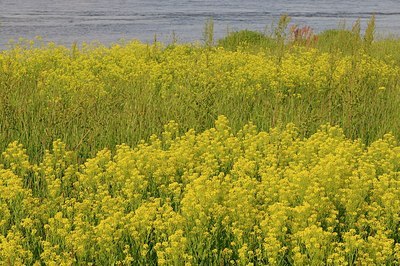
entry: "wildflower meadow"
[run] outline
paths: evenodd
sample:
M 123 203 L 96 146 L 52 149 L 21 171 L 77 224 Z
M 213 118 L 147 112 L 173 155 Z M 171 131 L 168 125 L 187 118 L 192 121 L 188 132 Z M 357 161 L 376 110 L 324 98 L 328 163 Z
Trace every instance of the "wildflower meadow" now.
M 288 27 L 289 19 L 283 16 L 275 31 L 269 35 L 248 30 L 232 33 L 217 42 L 212 35 L 212 21 L 207 22 L 204 43 L 181 44 L 143 43 L 136 41 L 122 41 L 109 46 L 98 44 L 75 44 L 70 47 L 36 41 L 21 41 L 0 52 L 0 265 L 400 265 L 400 68 L 400 40 L 395 38 L 374 38 L 374 17 L 362 33 L 359 20 L 349 29 L 329 30 L 315 35 L 309 27 Z

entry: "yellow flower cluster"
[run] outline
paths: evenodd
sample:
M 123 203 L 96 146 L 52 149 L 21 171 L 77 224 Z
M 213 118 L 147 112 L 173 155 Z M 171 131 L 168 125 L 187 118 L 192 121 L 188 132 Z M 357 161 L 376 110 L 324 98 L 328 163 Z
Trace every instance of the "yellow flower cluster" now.
M 123 145 L 118 146 L 115 153 L 108 150 L 102 150 L 94 157 L 81 164 L 76 162 L 73 152 L 67 151 L 65 144 L 59 141 L 54 142 L 52 151 L 47 151 L 39 164 L 30 164 L 23 148 L 17 143 L 11 143 L 3 153 L 0 168 L 0 264 L 9 265 L 129 265 L 133 264 L 186 265 L 261 265 L 397 265 L 400 261 L 400 149 L 393 136 L 389 135 L 367 146 L 358 141 L 347 139 L 339 127 L 323 126 L 309 138 L 300 138 L 297 128 L 290 124 L 285 128 L 259 132 L 251 122 L 236 134 L 232 133 L 228 120 L 220 115 L 213 128 L 200 133 L 190 130 L 183 134 L 178 134 L 176 122 L 169 122 L 160 138 L 156 136 L 134 148 Z
M 125 44 L 115 44 L 110 47 L 85 45 L 79 49 L 76 45 L 70 48 L 53 45 L 26 48 L 19 46 L 0 52 L 0 149 L 15 140 L 19 140 L 26 148 L 33 160 L 38 161 L 45 149 L 49 149 L 53 140 L 60 138 L 70 147 L 75 147 L 84 158 L 95 156 L 94 152 L 105 147 L 111 148 L 120 143 L 135 145 L 142 139 L 147 139 L 152 134 L 161 132 L 163 124 L 170 120 L 178 121 L 182 128 L 208 129 L 219 114 L 228 116 L 236 133 L 250 118 L 263 130 L 290 122 L 296 123 L 304 137 L 314 132 L 319 125 L 327 122 L 340 125 L 348 137 L 361 138 L 366 142 L 372 141 L 391 131 L 397 134 L 400 126 L 398 115 L 400 103 L 398 81 L 400 74 L 399 66 L 381 57 L 374 57 L 362 51 L 351 55 L 323 52 L 315 48 L 297 46 L 289 47 L 278 55 L 276 51 L 258 49 L 257 53 L 242 49 L 230 51 L 220 47 L 204 47 L 193 45 L 173 45 L 165 47 L 158 43 L 151 45 L 133 41 Z
M 44 48 L 28 49 L 17 47 L 12 50 L 3 51 L 0 56 L 1 74 L 12 80 L 14 86 L 32 76 L 37 83 L 35 87 L 44 93 L 52 93 L 61 97 L 65 94 L 77 92 L 99 97 L 123 85 L 136 85 L 142 89 L 157 87 L 165 97 L 187 90 L 214 89 L 241 93 L 246 92 L 251 94 L 256 90 L 282 90 L 299 89 L 298 93 L 302 93 L 302 90 L 319 89 L 342 83 L 350 78 L 347 74 L 356 71 L 358 80 L 376 82 L 376 89 L 385 85 L 399 73 L 399 69 L 365 54 L 356 57 L 323 53 L 314 48 L 294 47 L 280 58 L 264 52 L 252 54 L 244 50 L 228 51 L 220 47 L 208 49 L 191 45 L 177 45 L 166 48 L 160 45 L 148 45 L 137 42 L 131 42 L 123 46 L 114 44 L 111 48 L 84 46 L 81 50 L 52 45 Z M 48 97 L 53 102 L 58 98 Z
M 163 124 L 171 120 L 177 121 L 185 129 L 203 130 L 211 127 L 218 115 L 228 115 L 235 133 L 250 119 L 263 130 L 291 122 L 297 125 L 304 137 L 314 132 L 319 125 L 327 122 L 340 125 L 348 137 L 361 138 L 368 143 L 391 131 L 397 136 L 400 130 L 396 125 L 400 123 L 398 115 L 400 103 L 398 86 L 399 66 L 384 58 L 370 55 L 361 50 L 355 54 L 328 53 L 309 47 L 291 46 L 280 52 L 260 49 L 256 52 L 242 49 L 233 52 L 220 47 L 206 47 L 180 44 L 165 47 L 158 43 L 150 45 L 134 41 L 123 44 L 115 44 L 110 47 L 85 45 L 80 48 L 76 46 L 69 48 L 52 44 L 35 48 L 19 46 L 0 52 L 0 148 L 4 149 L 8 143 L 18 139 L 26 147 L 28 154 L 38 161 L 45 149 L 49 149 L 53 140 L 60 138 L 70 147 L 79 150 L 83 157 L 95 156 L 94 152 L 105 147 L 111 148 L 120 143 L 127 143 L 132 146 L 155 133 L 161 133 Z

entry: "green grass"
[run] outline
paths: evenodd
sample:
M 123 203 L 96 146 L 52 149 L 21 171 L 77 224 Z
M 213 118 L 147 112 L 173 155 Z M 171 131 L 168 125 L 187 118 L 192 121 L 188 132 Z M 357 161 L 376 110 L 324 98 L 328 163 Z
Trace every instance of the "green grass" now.
M 218 40 L 218 46 L 224 47 L 225 49 L 235 51 L 239 49 L 239 48 L 243 49 L 247 51 L 258 51 L 262 49 L 269 49 L 271 50 L 276 49 L 277 45 L 276 40 L 260 32 L 253 31 L 249 30 L 241 30 L 243 31 L 232 32 L 222 39 Z
M 205 34 L 209 40 L 205 46 L 175 44 L 165 47 L 160 44 L 146 45 L 131 43 L 110 47 L 97 47 L 69 48 L 44 45 L 38 48 L 17 46 L 1 53 L 0 70 L 0 151 L 11 142 L 18 139 L 26 148 L 30 157 L 37 162 L 56 139 L 61 139 L 83 159 L 93 156 L 99 149 L 112 148 L 121 143 L 126 143 L 133 146 L 155 134 L 161 134 L 164 124 L 171 120 L 178 121 L 182 133 L 191 128 L 200 131 L 210 128 L 218 115 L 226 115 L 231 122 L 233 130 L 237 131 L 251 119 L 261 131 L 292 122 L 298 126 L 302 136 L 310 136 L 323 122 L 341 126 L 347 136 L 354 139 L 360 138 L 367 144 L 390 132 L 400 138 L 400 110 L 399 75 L 385 76 L 383 67 L 395 74 L 400 62 L 400 39 L 373 40 L 368 46 L 365 36 L 355 30 L 329 30 L 318 34 L 318 41 L 303 47 L 301 42 L 294 42 L 286 29 L 288 21 L 283 20 L 273 36 L 247 30 L 231 33 L 213 46 L 213 34 Z M 324 74 L 325 82 L 320 84 L 309 83 L 295 76 L 303 70 L 303 63 L 311 66 L 305 75 L 311 76 L 320 66 L 314 65 L 314 58 L 305 58 L 312 48 L 313 56 L 327 56 L 330 72 Z M 288 86 L 278 77 L 275 90 L 261 77 L 252 77 L 266 67 L 252 63 L 258 60 L 262 64 L 269 62 L 275 66 L 277 76 L 286 75 L 293 77 L 294 87 Z M 340 63 L 347 60 L 351 65 L 339 80 L 332 76 Z M 296 67 L 288 70 L 284 63 L 290 57 Z

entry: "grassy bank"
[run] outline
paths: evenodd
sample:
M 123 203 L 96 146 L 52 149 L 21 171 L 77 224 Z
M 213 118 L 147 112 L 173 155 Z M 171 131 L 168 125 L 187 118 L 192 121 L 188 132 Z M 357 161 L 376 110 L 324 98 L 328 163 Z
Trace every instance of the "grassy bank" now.
M 248 30 L 232 33 L 222 40 L 213 40 L 212 21 L 207 21 L 203 44 L 145 44 L 134 41 L 109 46 L 89 45 L 67 47 L 30 43 L 17 45 L 0 53 L 0 235 L 0 265 L 398 265 L 400 261 L 400 156 L 400 56 L 400 39 L 374 40 L 374 18 L 370 21 L 366 31 L 361 34 L 359 21 L 351 29 L 331 30 L 315 35 L 309 27 L 288 27 L 288 17 L 282 17 L 275 30 L 269 35 Z
M 160 134 L 164 124 L 171 120 L 179 122 L 181 133 L 193 127 L 197 132 L 210 128 L 219 114 L 229 117 L 234 133 L 250 120 L 262 130 L 292 122 L 299 128 L 301 136 L 310 136 L 321 124 L 328 123 L 341 126 L 349 138 L 360 138 L 367 144 L 391 131 L 398 139 L 400 135 L 400 102 L 399 85 L 400 49 L 393 49 L 400 45 L 400 40 L 374 41 L 364 37 L 357 30 L 349 31 L 340 30 L 324 32 L 315 37 L 310 30 L 302 29 L 295 34 L 277 30 L 272 37 L 248 31 L 231 34 L 214 45 L 210 40 L 207 45 L 175 44 L 167 46 L 157 43 L 152 45 L 133 42 L 105 47 L 100 46 L 66 47 L 51 45 L 36 47 L 18 46 L 0 53 L 0 149 L 16 139 L 22 143 L 33 160 L 39 160 L 55 139 L 62 139 L 70 149 L 77 150 L 81 158 L 93 156 L 98 150 L 124 143 L 134 146 L 142 139 L 148 139 L 151 134 Z

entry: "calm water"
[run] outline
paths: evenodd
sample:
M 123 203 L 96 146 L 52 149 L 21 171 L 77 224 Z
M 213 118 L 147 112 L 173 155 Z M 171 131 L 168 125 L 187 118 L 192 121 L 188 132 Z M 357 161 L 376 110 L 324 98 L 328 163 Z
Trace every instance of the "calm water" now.
M 122 38 L 129 39 L 138 39 L 145 42 L 152 42 L 156 33 L 158 39 L 167 42 L 171 41 L 173 31 L 181 42 L 201 40 L 204 22 L 211 17 L 215 20 L 215 37 L 222 37 L 230 30 L 246 29 L 263 30 L 277 20 L 281 14 L 286 13 L 292 17 L 292 24 L 309 25 L 317 32 L 329 28 L 337 28 L 340 22 L 345 21 L 348 28 L 357 18 L 361 18 L 363 28 L 371 14 L 376 14 L 377 22 L 377 32 L 382 35 L 391 34 L 400 35 L 400 0 L 336 0 L 332 1 L 322 0 L 212 0 L 102 0 L 0 0 L 0 47 L 4 47 L 9 39 L 30 38 L 41 36 L 46 40 L 68 45 L 75 41 L 79 42 L 97 40 L 107 44 L 117 41 Z

